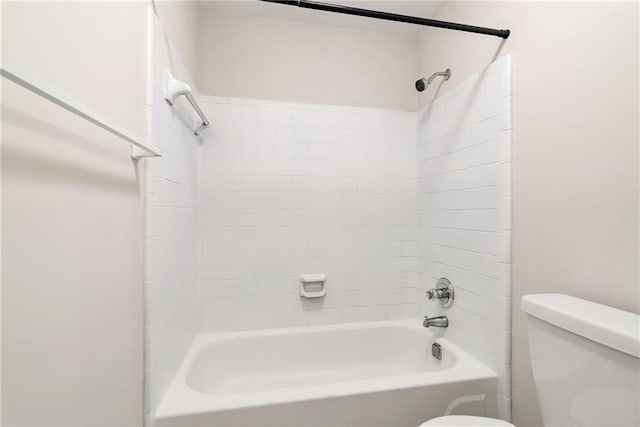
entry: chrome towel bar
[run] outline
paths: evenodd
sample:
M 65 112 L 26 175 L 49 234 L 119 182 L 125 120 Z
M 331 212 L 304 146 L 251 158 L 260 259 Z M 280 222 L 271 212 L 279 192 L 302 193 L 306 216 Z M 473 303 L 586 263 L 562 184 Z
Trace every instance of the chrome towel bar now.
M 200 134 L 202 130 L 210 126 L 210 122 L 203 112 L 192 94 L 191 86 L 184 82 L 177 80 L 168 69 L 165 72 L 165 99 L 169 105 L 173 106 L 176 98 L 181 95 L 184 95 L 192 106 L 202 121 L 202 124 L 193 131 L 196 136 Z

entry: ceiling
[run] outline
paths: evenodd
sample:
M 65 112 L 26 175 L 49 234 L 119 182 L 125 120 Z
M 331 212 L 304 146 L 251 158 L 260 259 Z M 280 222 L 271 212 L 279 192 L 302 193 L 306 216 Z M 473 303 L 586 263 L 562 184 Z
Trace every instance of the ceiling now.
M 209 0 L 199 2 L 201 8 L 217 11 L 246 14 L 256 16 L 297 20 L 323 24 L 388 32 L 411 34 L 417 34 L 423 27 L 416 25 L 381 20 L 369 18 L 307 9 L 284 5 L 263 2 L 255 0 Z M 428 18 L 434 18 L 444 1 L 421 0 L 423 1 L 391 0 L 322 0 L 322 2 L 360 8 Z

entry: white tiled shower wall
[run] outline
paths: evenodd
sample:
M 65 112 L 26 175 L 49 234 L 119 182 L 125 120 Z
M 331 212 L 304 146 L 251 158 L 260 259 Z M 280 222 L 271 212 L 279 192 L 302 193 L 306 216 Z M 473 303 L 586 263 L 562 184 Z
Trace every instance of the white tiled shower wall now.
M 182 96 L 171 108 L 164 99 L 164 70 L 168 67 L 177 79 L 191 82 L 189 75 L 170 44 L 156 16 L 149 7 L 147 17 L 148 32 L 147 73 L 147 95 L 145 105 L 147 116 L 147 138 L 163 156 L 144 161 L 145 200 L 145 425 L 152 425 L 153 412 L 192 342 L 196 332 L 197 318 L 195 312 L 197 305 L 197 256 L 198 240 L 197 231 L 200 143 L 192 132 L 198 124 L 192 109 Z
M 421 290 L 418 301 L 421 315 L 436 315 L 445 313 L 451 321 L 446 336 L 499 373 L 498 407 L 500 418 L 510 419 L 511 307 L 511 157 L 512 131 L 511 106 L 512 101 L 510 56 L 505 56 L 435 100 L 432 104 L 419 112 L 417 139 L 419 225 L 420 231 L 419 265 Z M 433 286 L 439 277 L 447 277 L 455 285 L 456 297 L 454 307 L 447 309 L 424 298 L 424 291 Z
M 203 108 L 214 121 L 204 144 L 201 177 L 202 190 L 201 221 L 202 248 L 199 278 L 200 313 L 204 331 L 225 331 L 414 317 L 416 312 L 417 260 L 415 137 L 415 113 L 372 109 L 295 104 L 208 97 L 203 99 Z M 299 297 L 299 274 L 322 273 L 327 275 L 327 296 L 313 301 Z

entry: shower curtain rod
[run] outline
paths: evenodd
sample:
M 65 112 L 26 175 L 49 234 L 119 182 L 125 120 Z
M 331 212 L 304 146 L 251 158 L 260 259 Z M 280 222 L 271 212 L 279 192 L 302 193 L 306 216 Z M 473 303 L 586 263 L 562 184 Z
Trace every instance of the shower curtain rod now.
M 261 0 L 261 1 L 318 10 L 373 18 L 440 28 L 490 35 L 500 37 L 504 39 L 508 38 L 510 34 L 510 30 L 500 30 L 488 28 L 455 23 L 405 15 L 371 10 L 339 5 L 325 3 L 307 0 Z

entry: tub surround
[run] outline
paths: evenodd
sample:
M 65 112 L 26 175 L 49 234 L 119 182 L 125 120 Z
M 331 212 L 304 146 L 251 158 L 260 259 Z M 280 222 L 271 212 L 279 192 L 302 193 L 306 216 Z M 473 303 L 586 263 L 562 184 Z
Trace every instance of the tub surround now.
M 150 400 L 155 421 L 165 425 L 221 423 L 233 425 L 246 423 L 301 424 L 300 411 L 307 411 L 317 423 L 362 422 L 373 425 L 414 425 L 449 411 L 446 406 L 458 398 L 464 399 L 466 386 L 482 399 L 466 403 L 460 413 L 510 419 L 510 206 L 511 90 L 510 57 L 505 57 L 457 87 L 448 88 L 432 105 L 416 113 L 374 109 L 300 104 L 201 96 L 200 101 L 213 126 L 204 133 L 198 179 L 191 181 L 198 192 L 199 244 L 198 291 L 193 297 L 199 306 L 198 316 L 201 332 L 159 407 L 157 394 Z M 334 335 L 346 354 L 324 353 L 334 365 L 296 365 L 313 357 L 307 353 L 278 366 L 277 357 L 267 357 L 262 371 L 240 366 L 245 355 L 260 366 L 263 361 L 241 342 L 242 331 L 253 346 L 268 352 L 270 341 L 297 335 L 295 348 L 316 348 L 313 340 L 325 336 L 312 327 L 364 330 L 358 323 L 410 319 L 417 346 L 424 346 L 420 316 L 448 315 L 451 328 L 434 331 L 459 357 L 454 365 L 438 372 L 389 360 L 349 366 L 349 341 Z M 424 293 L 440 277 L 448 277 L 456 287 L 456 303 L 449 309 L 426 301 Z M 408 398 L 417 409 L 419 400 L 439 401 L 426 412 L 416 409 L 403 418 L 395 411 L 372 411 L 369 415 L 345 408 L 382 408 L 384 402 L 402 407 Z M 324 275 L 324 297 L 301 298 L 301 276 Z M 372 328 L 382 341 L 393 328 Z M 178 332 L 184 344 L 194 335 Z M 226 342 L 206 350 L 203 343 Z M 167 373 L 178 368 L 174 357 Z
M 177 78 L 192 83 L 190 76 L 173 48 L 168 42 L 163 28 L 151 8 L 147 8 L 147 93 L 145 105 L 147 137 L 163 157 L 144 163 L 145 199 L 145 371 L 145 397 L 144 408 L 146 425 L 151 425 L 156 406 L 176 372 L 192 342 L 197 330 L 197 318 L 194 309 L 197 303 L 197 218 L 199 175 L 200 141 L 192 132 L 200 123 L 186 99 L 178 99 L 172 107 L 165 100 L 165 70 L 169 69 Z
M 444 313 L 449 317 L 450 325 L 446 333 L 448 338 L 499 374 L 499 400 L 500 418 L 510 421 L 511 373 L 511 168 L 512 124 L 511 56 L 505 55 L 480 72 L 451 87 L 444 81 L 439 88 L 433 83 L 429 89 L 446 92 L 418 112 L 417 138 L 419 233 L 420 237 L 419 266 L 421 289 L 418 296 L 421 316 L 434 316 Z M 449 309 L 424 298 L 425 291 L 433 286 L 440 277 L 446 277 L 453 283 L 456 293 L 455 304 Z
M 200 313 L 203 331 L 220 332 L 415 317 L 417 280 L 416 267 L 417 246 L 415 172 L 415 114 L 401 111 L 274 102 L 212 97 L 202 97 L 203 108 L 212 121 L 203 143 L 201 225 L 202 247 L 199 284 Z M 300 298 L 300 276 L 315 273 L 326 274 L 326 297 L 311 300 Z

